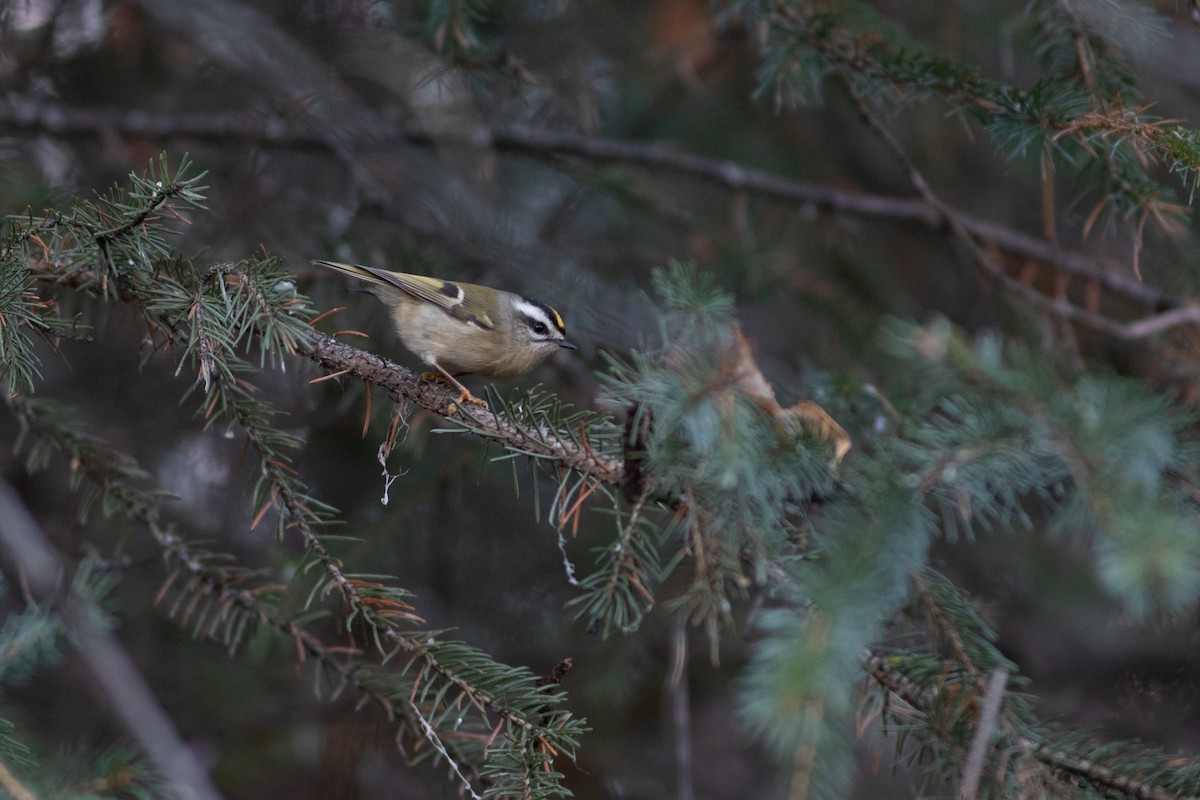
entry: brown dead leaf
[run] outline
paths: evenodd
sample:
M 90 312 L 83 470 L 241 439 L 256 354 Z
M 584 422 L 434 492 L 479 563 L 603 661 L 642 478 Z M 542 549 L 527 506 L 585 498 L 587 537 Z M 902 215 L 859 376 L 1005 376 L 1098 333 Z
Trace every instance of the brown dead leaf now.
M 761 408 L 776 421 L 778 431 L 783 438 L 793 439 L 799 434 L 809 434 L 828 441 L 832 444 L 834 453 L 833 466 L 841 462 L 852 446 L 852 440 L 843 428 L 817 403 L 802 399 L 787 409 L 780 406 L 773 389 L 756 362 L 749 342 L 739 329 L 735 329 L 733 342 L 723 355 L 722 364 L 736 390 L 756 401 Z

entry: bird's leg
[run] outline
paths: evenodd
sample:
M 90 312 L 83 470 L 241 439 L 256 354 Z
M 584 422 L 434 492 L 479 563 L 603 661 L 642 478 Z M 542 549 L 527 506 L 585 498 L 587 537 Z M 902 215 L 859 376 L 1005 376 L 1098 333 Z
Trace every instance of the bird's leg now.
M 459 404 L 467 403 L 487 407 L 486 401 L 476 397 L 459 381 L 439 364 L 434 362 L 430 365 L 439 371 L 435 373 L 422 373 L 421 380 L 437 380 L 460 391 Z

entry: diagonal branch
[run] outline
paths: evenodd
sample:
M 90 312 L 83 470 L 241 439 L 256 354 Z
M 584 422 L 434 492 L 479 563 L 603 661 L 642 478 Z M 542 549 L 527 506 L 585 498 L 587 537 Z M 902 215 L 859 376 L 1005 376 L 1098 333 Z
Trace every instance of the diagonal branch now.
M 79 475 L 111 496 L 123 515 L 143 526 L 160 549 L 170 572 L 156 598 L 157 605 L 184 576 L 175 606 L 188 599 L 180 625 L 187 625 L 187 619 L 202 595 L 218 609 L 197 615 L 195 632 L 221 641 L 233 651 L 241 641 L 247 620 L 271 628 L 292 642 L 297 663 L 311 659 L 341 684 L 352 685 L 364 699 L 372 699 L 390 716 L 402 716 L 416 732 L 431 724 L 420 715 L 412 716 L 411 703 L 398 702 L 387 685 L 356 668 L 353 656 L 362 654 L 358 649 L 330 646 L 302 624 L 285 615 L 263 599 L 269 587 L 245 587 L 244 582 L 253 572 L 226 564 L 223 555 L 202 552 L 161 521 L 158 494 L 136 488 L 128 481 L 138 471 L 132 460 L 118 452 L 111 451 L 85 433 L 64 425 L 28 399 L 9 400 L 9 405 L 23 424 L 67 458 Z M 175 616 L 173 608 L 167 615 Z
M 168 320 L 147 309 L 138 288 L 120 286 L 117 296 L 124 302 L 140 305 L 148 320 L 159 325 L 173 343 L 183 346 L 196 345 L 201 356 L 208 345 L 210 366 L 201 365 L 202 377 L 207 376 L 213 398 L 208 408 L 213 408 L 223 391 L 227 413 L 238 422 L 261 461 L 263 473 L 270 486 L 268 504 L 277 507 L 287 528 L 296 530 L 349 609 L 348 619 L 364 619 L 374 635 L 423 664 L 421 674 L 435 674 L 454 686 L 476 706 L 489 711 L 532 737 L 531 747 L 545 744 L 546 729 L 565 726 L 565 720 L 549 724 L 507 703 L 502 690 L 483 689 L 445 662 L 423 637 L 406 634 L 396 627 L 395 603 L 383 602 L 361 581 L 346 573 L 340 560 L 330 552 L 318 530 L 324 519 L 281 461 L 250 406 L 233 387 L 237 379 L 212 365 L 227 357 L 229 342 L 204 344 L 207 337 L 202 329 L 194 337 L 180 327 L 167 327 Z M 394 399 L 408 399 L 444 416 L 462 415 L 470 420 L 473 432 L 506 445 L 517 445 L 526 452 L 537 452 L 607 482 L 619 481 L 624 474 L 620 461 L 547 433 L 536 439 L 528 438 L 518 426 L 490 412 L 458 406 L 457 395 L 420 381 L 415 373 L 386 360 L 321 335 L 303 323 L 292 320 L 295 337 L 286 339 L 290 349 L 338 372 L 352 373 L 385 389 Z M 189 297 L 189 312 L 195 320 L 203 305 L 202 285 L 213 282 L 222 287 L 224 278 L 232 276 L 244 280 L 257 304 L 271 305 L 238 264 L 218 263 L 201 273 L 196 291 Z M 92 273 L 87 269 L 66 272 L 62 281 L 69 285 L 89 285 Z
M 1142 800 L 1184 800 L 1180 796 L 1156 784 L 1131 777 L 1089 760 L 1052 748 L 1032 736 L 1012 734 L 1012 744 L 1042 764 L 1056 771 L 1080 777 L 1114 794 Z M 951 689 L 921 686 L 893 664 L 889 658 L 867 649 L 863 651 L 860 660 L 865 671 L 877 685 L 923 714 L 931 714 L 940 696 Z
M 841 84 L 864 122 L 884 143 L 901 165 L 925 206 L 969 253 L 979 269 L 1013 295 L 1061 320 L 1081 324 L 1126 341 L 1143 339 L 1179 326 L 1200 324 L 1200 307 L 1166 295 L 1141 283 L 1094 267 L 1076 255 L 1065 261 L 1059 260 L 1055 246 L 1023 238 L 995 225 L 978 230 L 980 223 L 950 206 L 938 197 L 922 173 L 917 169 L 892 131 L 883 123 L 864 97 L 856 90 L 850 76 L 838 72 Z M 1008 274 L 1002 255 L 1032 256 L 1034 241 L 1046 262 L 1152 305 L 1153 314 L 1131 322 L 1121 322 L 1079 307 L 1063 297 L 1049 297 Z
M 55 551 L 13 488 L 0 481 L 0 545 L 35 602 L 56 606 L 93 684 L 93 688 L 160 773 L 181 795 L 202 800 L 218 800 L 220 796 L 202 767 L 154 696 L 134 662 L 115 636 L 97 621 L 95 611 L 84 599 L 70 592 L 63 596 L 60 584 L 66 568 L 61 556 Z
M 993 671 L 984 695 L 983 705 L 971 743 L 961 781 L 959 797 L 963 800 L 976 800 L 980 783 L 986 763 L 987 753 L 997 726 L 1000 711 L 1007 684 L 1008 674 L 1005 670 L 997 668 Z

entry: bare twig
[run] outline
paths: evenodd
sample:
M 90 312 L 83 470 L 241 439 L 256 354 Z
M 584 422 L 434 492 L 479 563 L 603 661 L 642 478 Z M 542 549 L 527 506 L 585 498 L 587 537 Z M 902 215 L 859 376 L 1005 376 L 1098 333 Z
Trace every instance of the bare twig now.
M 1012 744 L 1047 767 L 1081 777 L 1092 783 L 1118 794 L 1138 800 L 1184 800 L 1180 796 L 1148 781 L 1138 780 L 1088 760 L 1063 752 L 1027 736 L 1013 735 Z M 880 686 L 902 701 L 923 713 L 929 713 L 938 701 L 941 690 L 935 687 L 922 687 L 892 665 L 887 658 L 867 649 L 861 654 L 861 663 L 872 679 Z
M 909 158 L 902 145 L 864 98 L 857 93 L 849 77 L 842 75 L 842 84 L 866 125 L 877 134 L 905 170 L 912 185 L 928 208 L 968 251 L 981 271 L 1001 285 L 1006 291 L 1031 305 L 1060 319 L 1079 323 L 1126 341 L 1142 339 L 1179 326 L 1200 322 L 1200 310 L 1127 278 L 1121 278 L 1075 258 L 1062 260 L 1057 257 L 1057 248 L 1050 244 L 1035 248 L 1028 248 L 1030 243 L 997 226 L 988 226 L 982 230 L 977 227 L 978 223 L 944 203 Z M 1018 254 L 1027 249 L 1038 249 L 1049 263 L 1064 270 L 1094 280 L 1144 302 L 1153 302 L 1155 310 L 1161 312 L 1130 323 L 1123 323 L 1077 307 L 1063 297 L 1051 298 L 1013 278 L 1001 267 L 1003 250 Z M 1000 250 L 988 248 L 989 242 Z M 992 236 L 980 235 L 987 230 Z
M 692 771 L 693 765 L 689 683 L 687 673 L 687 612 L 681 609 L 675 613 L 671 639 L 671 668 L 667 682 L 667 692 L 672 704 L 672 719 L 675 731 L 675 746 L 676 794 L 678 800 L 694 800 L 694 791 Z
M 432 724 L 428 721 L 417 706 L 410 700 L 409 705 L 413 714 L 419 725 L 424 736 L 440 754 L 461 782 L 462 788 L 473 800 L 484 800 L 474 789 L 468 778 L 448 751 Z
M 66 567 L 63 559 L 52 549 L 43 533 L 13 488 L 5 482 L 0 482 L 0 542 L 10 563 L 20 574 L 34 601 L 56 607 L 76 646 L 77 652 L 92 682 L 92 689 L 109 708 L 165 780 L 184 797 L 199 800 L 218 800 L 219 794 L 142 677 L 136 665 L 111 632 L 96 622 L 96 613 L 87 600 L 62 589 Z
M 16 800 L 36 800 L 36 797 L 20 782 L 4 764 L 0 763 L 0 786 L 12 796 Z
M 976 800 L 992 737 L 996 729 L 1000 710 L 1008 679 L 1008 673 L 1002 669 L 995 669 L 992 673 L 983 698 L 983 704 L 967 756 L 961 782 L 959 796 L 960 800 Z
M 446 145 L 487 149 L 545 159 L 571 156 L 598 163 L 628 164 L 690 177 L 728 189 L 835 213 L 912 222 L 931 227 L 959 227 L 978 242 L 996 246 L 1003 254 L 1048 265 L 1139 301 L 1158 313 L 1185 306 L 1185 300 L 1103 267 L 1092 258 L 946 206 L 932 206 L 923 198 L 901 198 L 843 190 L 789 179 L 730 161 L 707 158 L 669 143 L 603 139 L 567 132 L 548 131 L 516 126 L 497 128 L 466 126 L 434 132 L 409 127 L 392 120 L 376 119 L 360 122 L 373 138 L 386 141 L 405 141 L 418 146 Z M 260 146 L 304 150 L 329 150 L 325 135 L 285 121 L 255 113 L 197 114 L 156 114 L 112 108 L 80 108 L 34 100 L 0 101 L 0 123 L 11 130 L 91 138 L 116 132 L 156 139 L 185 138 L 221 142 L 250 142 Z M 1146 335 L 1136 330 L 1123 330 L 1115 322 L 1107 332 L 1133 339 Z M 1096 316 L 1076 315 L 1075 320 L 1093 327 Z M 1007 283 L 1012 281 L 1000 272 L 998 276 Z

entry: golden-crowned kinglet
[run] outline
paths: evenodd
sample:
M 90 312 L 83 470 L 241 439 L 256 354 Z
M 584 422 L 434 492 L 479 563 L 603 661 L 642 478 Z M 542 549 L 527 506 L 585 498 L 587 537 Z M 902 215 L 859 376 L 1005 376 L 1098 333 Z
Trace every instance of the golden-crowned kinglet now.
M 461 391 L 459 402 L 482 404 L 456 379 L 456 375 L 475 374 L 490 378 L 511 378 L 526 373 L 559 348 L 575 349 L 575 345 L 565 340 L 565 327 L 561 315 L 548 305 L 505 291 L 482 286 L 362 266 L 319 260 L 312 262 L 368 282 L 371 291 L 389 307 L 396 328 L 404 345 Z

